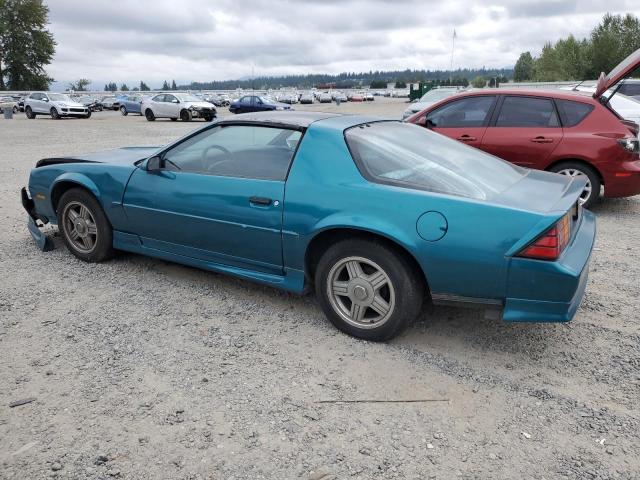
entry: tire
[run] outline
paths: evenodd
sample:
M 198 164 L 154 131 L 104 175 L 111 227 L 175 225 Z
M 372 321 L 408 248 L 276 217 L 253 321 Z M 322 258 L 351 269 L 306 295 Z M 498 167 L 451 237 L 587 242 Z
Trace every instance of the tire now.
M 98 106 L 97 109 L 97 110 L 101 112 L 103 111 L 103 107 L 102 106 Z
M 393 338 L 415 319 L 420 312 L 424 298 L 425 285 L 421 275 L 408 259 L 379 241 L 359 239 L 352 239 L 339 242 L 329 247 L 319 260 L 315 274 L 315 287 L 318 300 L 323 311 L 336 328 L 352 336 L 373 341 L 383 341 Z M 334 290 L 329 287 L 335 282 L 340 284 L 340 294 L 334 294 Z
M 36 116 L 33 112 L 30 106 L 27 106 L 25 109 L 25 114 L 28 119 L 35 119 Z
M 120 112 L 122 116 L 127 116 L 128 114 L 127 110 L 125 106 L 121 106 L 120 108 Z
M 597 172 L 589 166 L 581 162 L 566 161 L 553 166 L 549 171 L 569 176 L 578 176 L 583 175 L 587 177 L 588 181 L 587 187 L 579 199 L 584 208 L 589 208 L 598 200 L 601 187 L 601 181 Z
M 59 230 L 69 251 L 78 258 L 87 262 L 100 262 L 111 257 L 114 252 L 112 247 L 113 237 L 112 228 L 101 206 L 92 194 L 81 188 L 72 188 L 63 194 L 58 204 L 57 211 Z M 77 220 L 72 220 L 74 213 Z
M 149 121 L 155 121 L 155 116 L 152 110 L 150 109 L 146 109 L 145 112 L 145 116 L 148 122 Z
M 175 117 L 171 117 L 170 120 L 173 121 L 177 121 L 177 118 Z
M 17 106 L 14 106 L 13 109 L 13 113 L 16 114 L 18 113 L 19 109 Z
M 57 120 L 58 120 L 61 118 L 56 108 L 54 107 L 52 107 L 50 111 L 50 112 L 52 119 Z
M 87 114 L 83 117 L 86 119 L 89 119 L 91 117 L 92 113 L 90 109 L 89 109 Z
M 192 114 L 188 110 L 184 109 L 180 111 L 180 120 L 184 122 L 188 122 L 192 120 Z
M 206 115 L 208 116 L 204 116 L 203 118 L 205 122 L 209 122 L 213 121 L 216 117 L 215 115 Z

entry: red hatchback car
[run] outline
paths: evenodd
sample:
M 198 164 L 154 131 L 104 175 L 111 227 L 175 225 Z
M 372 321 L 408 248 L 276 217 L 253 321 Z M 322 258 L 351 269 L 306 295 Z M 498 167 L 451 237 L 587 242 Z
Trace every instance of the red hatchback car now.
M 594 96 L 583 92 L 530 89 L 493 89 L 462 93 L 439 102 L 408 118 L 407 122 L 415 123 L 524 167 L 550 171 L 572 176 L 583 175 L 589 179 L 580 200 L 585 207 L 591 206 L 604 186 L 604 197 L 625 197 L 640 194 L 640 161 L 638 139 L 638 125 L 621 119 L 608 105 L 605 93 L 636 68 L 640 62 L 640 49 L 622 62 L 607 76 L 601 75 Z

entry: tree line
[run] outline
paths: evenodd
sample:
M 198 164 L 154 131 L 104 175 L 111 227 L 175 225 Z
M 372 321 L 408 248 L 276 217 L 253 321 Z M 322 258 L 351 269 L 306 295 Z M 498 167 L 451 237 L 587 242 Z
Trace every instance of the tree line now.
M 263 76 L 243 79 L 203 82 L 194 82 L 177 86 L 182 90 L 229 90 L 239 88 L 246 89 L 309 88 L 324 85 L 330 85 L 336 88 L 356 88 L 369 86 L 373 88 L 386 88 L 388 83 L 395 83 L 398 88 L 406 88 L 408 83 L 427 82 L 438 82 L 444 86 L 449 81 L 448 85 L 462 85 L 466 79 L 468 85 L 471 80 L 477 77 L 482 77 L 488 79 L 497 77 L 504 78 L 512 77 L 514 70 L 510 68 L 492 69 L 483 68 L 476 69 L 458 69 L 454 71 L 444 70 L 418 70 L 353 72 L 345 72 L 337 74 L 319 74 L 272 76 Z
M 532 56 L 530 52 L 523 52 L 515 64 L 513 76 L 515 82 L 532 81 L 561 81 L 597 79 L 602 71 L 607 73 L 631 53 L 640 48 L 640 19 L 632 14 L 620 15 L 613 15 L 606 13 L 601 21 L 591 32 L 589 37 L 580 40 L 571 35 L 554 43 L 548 42 L 543 46 L 541 54 L 537 57 Z

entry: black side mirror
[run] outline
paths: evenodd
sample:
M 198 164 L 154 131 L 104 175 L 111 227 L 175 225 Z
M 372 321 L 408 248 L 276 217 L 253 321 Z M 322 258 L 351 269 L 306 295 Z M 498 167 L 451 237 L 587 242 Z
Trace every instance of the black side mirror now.
M 163 162 L 160 156 L 161 155 L 157 155 L 152 157 L 147 160 L 146 170 L 149 172 L 156 172 L 162 170 L 163 166 Z

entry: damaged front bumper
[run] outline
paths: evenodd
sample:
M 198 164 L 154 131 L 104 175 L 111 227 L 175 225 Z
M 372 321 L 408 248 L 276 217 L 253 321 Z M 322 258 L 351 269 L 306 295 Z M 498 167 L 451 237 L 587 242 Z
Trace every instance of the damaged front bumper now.
M 38 217 L 35 211 L 35 205 L 33 199 L 30 198 L 25 187 L 21 188 L 21 196 L 22 204 L 28 214 L 28 230 L 39 248 L 43 251 L 51 251 L 54 247 L 53 241 L 41 231 L 38 222 L 42 222 L 42 226 L 49 221 L 46 218 L 44 219 Z

